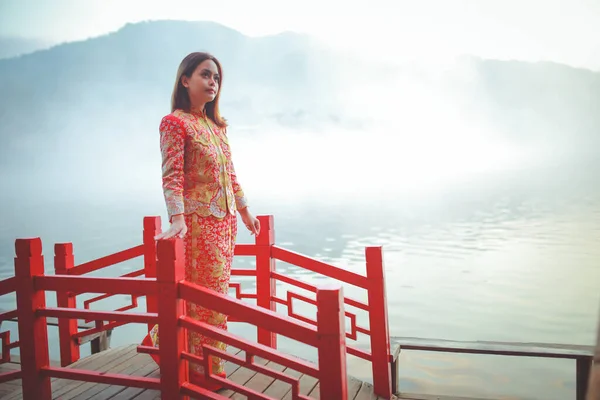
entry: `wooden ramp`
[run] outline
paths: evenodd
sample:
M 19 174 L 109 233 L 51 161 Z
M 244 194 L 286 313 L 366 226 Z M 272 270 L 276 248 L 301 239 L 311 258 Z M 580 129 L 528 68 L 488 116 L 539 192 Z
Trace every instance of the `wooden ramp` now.
M 149 355 L 137 353 L 136 344 L 108 350 L 82 359 L 71 366 L 75 368 L 136 376 L 159 377 L 159 369 Z M 161 398 L 159 391 L 60 379 L 52 379 L 53 399 L 68 400 L 99 400 L 103 399 L 126 400 L 152 400 Z M 291 399 L 291 386 L 284 382 L 255 372 L 243 367 L 227 362 L 226 369 L 229 378 L 237 383 L 253 389 L 275 399 Z M 300 393 L 319 399 L 319 383 L 316 379 L 285 368 L 272 362 L 263 364 L 277 371 L 283 371 L 291 376 L 300 377 Z M 356 400 L 383 400 L 373 394 L 373 385 L 349 377 L 349 399 Z M 12 400 L 21 399 L 21 380 L 14 380 L 0 385 L 0 399 Z M 0 364 L 0 373 L 21 368 L 17 362 Z M 234 399 L 246 399 L 246 397 L 230 390 L 221 390 L 219 394 Z

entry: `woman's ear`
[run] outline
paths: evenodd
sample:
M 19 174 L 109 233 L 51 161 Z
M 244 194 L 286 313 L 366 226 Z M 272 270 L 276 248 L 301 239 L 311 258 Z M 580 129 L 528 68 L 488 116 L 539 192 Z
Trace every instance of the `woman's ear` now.
M 181 78 L 181 82 L 184 87 L 187 88 L 189 87 L 189 78 L 187 76 L 183 75 Z

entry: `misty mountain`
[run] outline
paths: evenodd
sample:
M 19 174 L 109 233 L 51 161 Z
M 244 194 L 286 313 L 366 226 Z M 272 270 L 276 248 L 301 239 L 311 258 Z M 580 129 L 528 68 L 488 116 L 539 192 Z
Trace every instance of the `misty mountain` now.
M 213 22 L 156 21 L 127 25 L 117 32 L 84 41 L 64 44 L 30 54 L 0 61 L 0 176 L 13 176 L 16 171 L 52 172 L 49 179 L 67 179 L 70 171 L 78 171 L 81 180 L 111 179 L 112 174 L 100 175 L 104 169 L 130 170 L 147 168 L 138 161 L 148 154 L 157 157 L 157 128 L 161 117 L 169 112 L 171 92 L 178 64 L 191 51 L 209 51 L 220 59 L 224 67 L 221 111 L 231 124 L 230 135 L 252 135 L 264 129 L 287 131 L 321 132 L 349 129 L 362 130 L 377 129 L 389 135 L 389 146 L 400 136 L 423 135 L 427 129 L 441 130 L 437 134 L 452 136 L 482 121 L 508 140 L 531 147 L 542 146 L 569 154 L 597 154 L 600 143 L 600 73 L 555 64 L 485 60 L 467 56 L 448 66 L 386 65 L 378 64 L 376 55 L 367 55 L 362 59 L 353 58 L 321 45 L 308 36 L 292 33 L 252 38 Z M 445 125 L 441 112 L 462 120 L 461 125 Z M 442 146 L 432 139 L 430 147 Z M 390 124 L 383 127 L 382 120 L 391 120 Z M 148 165 L 157 165 L 153 158 Z
M 600 146 L 600 73 L 549 62 L 528 63 L 515 61 L 484 60 L 473 58 L 464 58 L 463 68 L 469 68 L 470 79 L 465 79 L 451 73 L 446 76 L 446 82 L 463 94 L 462 99 L 465 109 L 478 110 L 487 118 L 502 129 L 503 134 L 513 141 L 524 144 L 534 144 L 551 143 L 557 148 L 579 150 L 587 149 L 597 158 Z
M 31 39 L 16 37 L 0 37 L 0 59 L 10 58 L 30 53 L 39 50 L 48 48 L 54 43 L 38 39 Z
M 222 108 L 225 117 L 238 123 L 255 125 L 267 118 L 281 124 L 312 124 L 318 119 L 329 119 L 332 107 L 323 108 L 331 99 L 330 93 L 335 91 L 336 79 L 328 53 L 305 36 L 288 33 L 262 38 L 249 38 L 233 30 L 214 23 L 164 22 L 129 24 L 118 32 L 85 41 L 65 44 L 14 59 L 0 60 L 0 97 L 2 123 L 0 137 L 4 142 L 2 152 L 4 166 L 8 157 L 19 157 L 33 147 L 51 151 L 60 151 L 65 140 L 80 140 L 85 137 L 93 142 L 115 137 L 125 140 L 136 132 L 154 134 L 161 116 L 169 112 L 171 92 L 178 64 L 185 55 L 193 51 L 210 51 L 218 57 L 224 66 Z

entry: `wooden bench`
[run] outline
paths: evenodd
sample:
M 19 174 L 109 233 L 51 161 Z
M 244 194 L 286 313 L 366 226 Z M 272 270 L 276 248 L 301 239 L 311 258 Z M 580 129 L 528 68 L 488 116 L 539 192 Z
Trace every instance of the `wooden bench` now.
M 576 360 L 576 400 L 585 400 L 586 392 L 594 358 L 595 346 L 573 345 L 538 343 L 514 343 L 479 341 L 471 342 L 434 339 L 423 339 L 407 337 L 393 337 L 391 341 L 391 354 L 395 356 L 391 364 L 393 388 L 394 393 L 398 393 L 398 374 L 397 355 L 402 350 L 411 350 L 469 354 L 496 355 L 542 358 L 571 359 Z

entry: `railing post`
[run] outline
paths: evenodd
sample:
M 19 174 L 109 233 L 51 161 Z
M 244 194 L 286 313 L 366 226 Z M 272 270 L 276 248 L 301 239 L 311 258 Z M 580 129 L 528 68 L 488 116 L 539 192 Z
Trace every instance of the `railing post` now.
M 179 326 L 179 319 L 185 312 L 184 301 L 179 298 L 178 289 L 179 282 L 185 279 L 184 264 L 184 248 L 182 239 L 163 239 L 158 241 L 157 250 L 158 257 L 157 264 L 157 277 L 158 293 L 161 300 L 158 304 L 159 348 L 161 383 L 161 395 L 163 399 L 180 399 L 180 389 L 183 383 L 188 381 L 188 366 L 181 356 L 182 352 L 187 350 L 187 336 L 185 330 Z
M 0 360 L 0 364 L 7 363 L 11 362 L 11 350 L 8 346 L 10 343 L 10 331 L 6 331 L 0 332 L 1 353 L 2 352 Z M 1 321 L 0 323 L 0 328 L 1 326 Z
M 61 366 L 65 367 L 75 362 L 80 359 L 80 351 L 79 344 L 72 338 L 78 331 L 78 323 L 77 319 L 68 319 L 60 318 L 58 322 L 59 340 L 60 350 Z M 62 243 L 54 245 L 54 266 L 56 275 L 68 275 L 68 271 L 74 267 L 74 262 L 73 247 L 72 243 Z M 60 291 L 56 291 L 57 307 L 66 308 L 76 308 L 76 297 L 71 293 Z
M 36 276 L 44 276 L 44 262 L 42 252 L 41 238 L 17 239 L 15 243 L 16 256 L 15 260 L 16 294 L 21 363 L 22 377 L 22 391 L 24 400 L 52 400 L 51 382 L 49 377 L 43 377 L 41 373 L 42 368 L 49 366 L 48 334 L 46 317 L 36 317 L 35 311 L 46 307 L 45 292 L 40 290 L 36 290 L 34 280 Z
M 143 224 L 144 265 L 145 275 L 146 278 L 156 278 L 157 274 L 156 265 L 157 260 L 156 243 L 154 237 L 162 231 L 161 226 L 161 218 L 157 216 L 153 217 L 144 217 Z M 146 296 L 146 304 L 147 312 L 155 313 L 158 309 L 157 300 L 155 296 Z M 152 324 L 148 324 L 148 330 L 152 329 Z
M 256 284 L 257 286 L 257 306 L 274 311 L 276 311 L 276 303 L 272 300 L 276 295 L 276 289 L 275 280 L 272 276 L 272 272 L 274 272 L 276 267 L 275 259 L 271 258 L 271 248 L 275 243 L 274 219 L 272 215 L 258 216 L 262 230 L 256 238 L 257 254 L 256 260 L 257 278 Z M 259 327 L 257 329 L 257 339 L 258 343 L 273 348 L 277 348 L 277 337 L 275 333 Z
M 343 291 L 342 287 L 338 285 L 317 289 L 317 329 L 320 340 L 318 351 L 318 359 L 320 378 L 320 399 L 326 399 L 347 400 L 347 394 L 346 337 L 345 332 L 345 317 Z
M 589 372 L 588 381 L 587 395 L 586 400 L 596 400 L 600 399 L 600 313 L 599 311 L 597 322 L 598 320 L 596 341 L 594 354 L 592 358 L 591 367 Z
M 390 349 L 387 304 L 385 278 L 383 256 L 383 251 L 381 246 L 366 247 L 366 271 L 369 284 L 368 294 L 369 314 L 369 322 L 371 334 L 371 346 L 374 393 L 379 396 L 389 399 L 392 394 Z
M 576 358 L 576 400 L 585 400 L 586 394 L 588 390 L 589 379 L 592 368 L 593 362 L 590 358 Z

